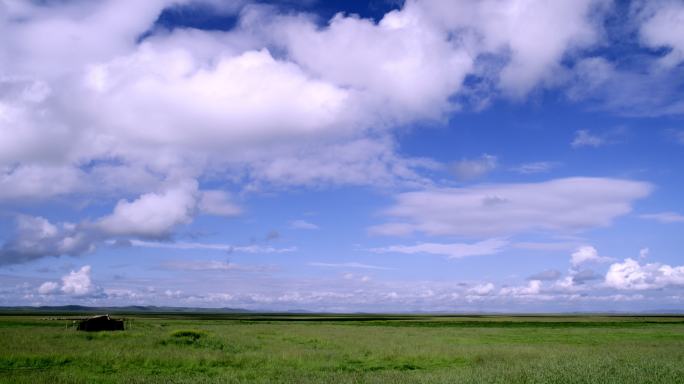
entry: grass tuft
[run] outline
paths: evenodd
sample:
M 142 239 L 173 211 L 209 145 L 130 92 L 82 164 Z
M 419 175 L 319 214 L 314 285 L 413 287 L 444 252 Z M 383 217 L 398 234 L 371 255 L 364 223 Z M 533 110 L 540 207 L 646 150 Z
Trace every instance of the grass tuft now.
M 197 341 L 203 337 L 207 336 L 207 331 L 188 329 L 184 329 L 182 330 L 176 330 L 170 333 L 171 337 L 182 339 L 191 339 L 189 340 Z

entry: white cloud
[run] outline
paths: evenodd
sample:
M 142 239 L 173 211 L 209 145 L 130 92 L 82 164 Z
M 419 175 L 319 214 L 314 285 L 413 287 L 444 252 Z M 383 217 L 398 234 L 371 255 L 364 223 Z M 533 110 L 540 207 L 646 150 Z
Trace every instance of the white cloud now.
M 525 175 L 530 174 L 534 174 L 547 173 L 558 166 L 559 164 L 555 162 L 534 162 L 522 164 L 516 167 L 512 168 L 512 171 Z
M 575 137 L 570 145 L 574 148 L 587 147 L 599 147 L 606 144 L 606 140 L 599 136 L 591 134 L 588 130 L 579 130 L 575 132 Z
M 684 285 L 684 266 L 678 266 L 674 267 L 657 263 L 646 264 L 642 265 L 637 261 L 627 257 L 622 263 L 615 263 L 611 265 L 605 276 L 605 282 L 606 286 L 622 290 L 640 290 L 657 289 L 672 286 L 680 286 Z
M 360 185 L 427 187 L 432 183 L 417 170 L 438 166 L 429 160 L 398 156 L 392 129 L 425 119 L 442 120 L 461 106 L 454 101 L 469 94 L 462 81 L 469 75 L 481 76 L 508 95 L 519 98 L 537 87 L 554 83 L 564 60 L 599 41 L 601 1 L 586 0 L 543 2 L 523 0 L 447 1 L 408 1 L 401 10 L 390 12 L 378 23 L 343 14 L 320 26 L 309 14 L 277 14 L 275 8 L 256 6 L 245 8 L 234 31 L 222 32 L 177 28 L 171 31 L 154 31 L 141 42 L 137 38 L 149 30 L 164 8 L 186 0 L 109 0 L 76 5 L 70 2 L 2 2 L 0 29 L 0 199 L 51 198 L 77 194 L 81 198 L 108 196 L 120 199 L 111 214 L 91 224 L 54 225 L 56 234 L 41 233 L 38 221 L 3 244 L 1 262 L 29 261 L 46 255 L 80 254 L 108 236 L 167 237 L 179 226 L 190 222 L 196 213 L 235 215 L 240 209 L 217 191 L 200 191 L 196 181 L 208 175 L 255 189 L 277 186 Z M 568 204 L 559 207 L 543 198 L 547 184 L 527 185 L 538 193 L 531 199 L 502 196 L 517 186 L 489 187 L 492 193 L 465 207 L 463 219 L 455 199 L 443 207 L 450 217 L 440 219 L 434 211 L 395 214 L 411 222 L 386 224 L 375 231 L 388 233 L 413 232 L 470 234 L 507 233 L 529 230 L 581 229 L 607 223 L 630 209 L 631 201 L 648 193 L 646 184 L 623 184 L 605 179 L 617 193 L 616 202 L 608 203 L 580 189 L 577 197 L 553 196 Z M 677 43 L 645 25 L 642 32 L 650 45 L 678 47 Z M 428 197 L 460 191 L 436 189 L 425 193 Z M 495 68 L 482 67 L 483 56 L 496 62 Z M 473 230 L 464 229 L 468 220 L 476 222 Z M 487 90 L 487 97 L 498 97 L 498 90 Z M 114 166 L 90 165 L 115 160 Z M 179 178 L 190 181 L 173 186 Z M 502 225 L 494 219 L 502 212 Z
M 638 216 L 643 219 L 654 220 L 663 223 L 677 223 L 684 222 L 684 215 L 674 212 L 659 212 L 661 213 L 644 214 Z
M 112 238 L 124 237 L 145 238 L 167 238 L 177 226 L 191 222 L 199 210 L 209 213 L 225 215 L 238 213 L 240 209 L 230 203 L 222 192 L 209 191 L 205 192 L 198 191 L 196 182 L 182 182 L 166 188 L 162 192 L 145 194 L 133 201 L 120 200 L 112 213 L 97 220 L 93 223 L 86 221 L 79 223 L 62 223 L 54 224 L 42 217 L 18 216 L 16 230 L 4 243 L 0 249 L 0 264 L 13 264 L 27 262 L 44 257 L 67 255 L 77 256 L 95 250 L 96 246 L 103 242 L 112 242 Z M 255 246 L 230 247 L 234 250 L 254 253 L 267 251 Z M 200 244 L 192 244 L 196 249 Z
M 87 265 L 76 271 L 72 271 L 67 275 L 62 278 L 62 282 L 61 291 L 67 295 L 82 296 L 90 294 L 95 291 L 95 286 L 92 284 L 90 275 L 91 271 L 91 267 Z
M 415 254 L 428 254 L 446 256 L 453 259 L 474 256 L 491 255 L 501 252 L 508 244 L 508 240 L 498 239 L 491 239 L 471 244 L 465 243 L 422 243 L 414 245 L 395 245 L 370 249 L 370 251 L 378 253 L 392 253 Z
M 76 255 L 92 251 L 94 247 L 92 235 L 71 223 L 64 223 L 54 224 L 42 217 L 22 216 L 17 217 L 17 225 L 14 234 L 6 240 L 0 249 L 0 264 L 14 264 L 27 262 L 47 256 Z
M 682 30 L 682 20 L 684 20 L 684 7 L 679 1 L 663 0 L 636 0 L 629 3 L 629 18 L 624 22 L 638 34 L 637 39 L 642 46 L 659 53 L 648 57 L 634 52 L 611 61 L 606 58 L 597 56 L 580 59 L 574 67 L 574 79 L 569 92 L 571 99 L 589 99 L 598 103 L 596 107 L 612 110 L 628 115 L 681 115 L 684 111 L 684 106 L 679 95 L 682 83 L 682 71 L 679 65 L 684 59 L 684 42 Z M 631 65 L 623 65 L 627 59 Z
M 290 186 L 351 185 L 373 185 L 387 187 L 398 185 L 415 187 L 429 185 L 431 181 L 419 175 L 418 170 L 425 169 L 433 169 L 439 167 L 433 160 L 415 158 L 407 159 L 395 155 L 395 143 L 388 139 L 368 139 L 364 138 L 340 143 L 313 146 L 291 153 L 280 153 L 272 158 L 256 161 L 250 164 L 250 173 L 253 177 L 251 188 L 258 189 L 265 184 L 271 187 Z
M 451 108 L 447 98 L 459 90 L 465 77 L 474 64 L 473 56 L 459 45 L 449 41 L 446 31 L 436 26 L 422 8 L 422 4 L 417 3 L 389 13 L 377 24 L 369 20 L 336 15 L 325 28 L 318 27 L 314 22 L 298 17 L 282 17 L 270 26 L 275 36 L 284 36 L 282 43 L 288 50 L 292 59 L 317 76 L 324 78 L 339 86 L 357 91 L 362 102 L 370 106 L 383 106 L 375 112 L 382 120 L 406 121 L 413 118 L 435 118 Z
M 177 249 L 182 250 L 209 250 L 230 252 L 261 254 L 276 253 L 284 253 L 297 251 L 295 247 L 281 248 L 277 248 L 269 246 L 253 245 L 237 245 L 208 243 L 186 242 L 157 242 L 138 240 L 131 240 L 131 245 L 133 246 L 147 248 Z
M 227 307 L 253 309 L 269 308 L 276 310 L 302 309 L 331 312 L 375 311 L 400 312 L 429 311 L 449 312 L 456 308 L 460 311 L 474 313 L 482 310 L 520 313 L 545 311 L 558 312 L 577 310 L 596 311 L 625 310 L 620 303 L 626 301 L 639 301 L 632 308 L 647 310 L 653 308 L 677 308 L 681 301 L 678 287 L 663 289 L 612 292 L 613 288 L 601 283 L 577 282 L 592 277 L 587 273 L 568 276 L 556 282 L 522 283 L 505 286 L 492 282 L 469 284 L 452 280 L 428 281 L 375 279 L 373 275 L 357 270 L 339 270 L 332 279 L 327 275 L 302 279 L 269 272 L 277 270 L 266 266 L 236 265 L 224 261 L 210 260 L 177 260 L 161 264 L 162 268 L 189 272 L 173 274 L 169 277 L 150 277 L 140 280 L 130 277 L 126 282 L 114 280 L 106 289 L 94 289 L 91 294 L 76 298 L 57 289 L 53 295 L 42 295 L 37 291 L 42 281 L 25 284 L 26 277 L 3 276 L 4 287 L 0 287 L 0 300 L 7 305 L 19 305 L 28 301 L 37 305 L 55 305 L 81 302 L 99 306 L 148 304 L 202 307 Z M 352 273 L 347 280 L 343 280 L 347 271 Z
M 316 230 L 321 228 L 317 225 L 304 220 L 294 220 L 289 223 L 289 227 L 293 229 L 312 230 Z
M 571 241 L 567 241 L 565 242 L 517 242 L 512 244 L 512 247 L 515 248 L 527 250 L 542 251 L 553 251 L 570 250 L 576 248 L 579 243 Z
M 393 207 L 385 211 L 385 214 L 400 220 L 376 226 L 370 229 L 373 234 L 400 235 L 416 232 L 421 232 L 432 235 L 501 236 L 530 231 L 548 231 L 569 232 L 610 225 L 615 218 L 629 213 L 633 202 L 650 194 L 651 185 L 643 182 L 604 178 L 566 178 L 537 183 L 515 184 L 493 184 L 462 188 L 437 188 L 399 194 Z
M 495 288 L 494 284 L 490 283 L 486 283 L 482 284 L 479 284 L 472 287 L 467 290 L 468 293 L 472 295 L 483 296 L 491 294 L 494 290 Z
M 0 166 L 0 200 L 27 199 L 35 199 L 55 197 L 72 193 L 82 188 L 81 183 L 85 174 L 81 171 L 73 167 L 63 166 L 49 166 L 22 165 L 15 167 L 7 167 L 3 170 Z M 0 136 L 0 146 L 5 142 Z
M 675 66 L 684 61 L 684 6 L 681 2 L 675 1 L 660 1 L 658 2 L 646 3 L 641 15 L 643 20 L 639 30 L 641 40 L 643 44 L 652 48 L 670 48 L 669 52 L 658 60 L 664 66 L 670 68 Z
M 595 109 L 601 109 L 629 116 L 647 116 L 678 115 L 684 113 L 684 104 L 678 94 L 682 84 L 681 71 L 676 68 L 664 70 L 653 62 L 658 59 L 646 59 L 642 56 L 636 61 L 640 64 L 636 69 L 624 68 L 620 62 L 612 62 L 602 57 L 591 57 L 580 59 L 573 68 L 566 93 L 571 100 L 578 101 L 592 101 Z
M 215 270 L 222 271 L 237 270 L 242 269 L 238 265 L 233 263 L 221 261 L 195 261 L 191 262 L 169 262 L 164 264 L 165 268 L 181 270 L 186 271 L 194 271 Z
M 324 183 L 343 184 L 392 184 L 394 179 L 419 179 L 411 169 L 415 164 L 394 154 L 393 139 L 371 139 L 365 134 L 371 126 L 383 130 L 399 119 L 409 121 L 427 116 L 440 117 L 449 107 L 448 97 L 459 87 L 463 74 L 441 72 L 445 76 L 455 75 L 453 80 L 435 79 L 431 83 L 410 68 L 398 71 L 388 84 L 406 84 L 409 90 L 396 106 L 383 107 L 386 101 L 385 87 L 369 88 L 364 82 L 354 89 L 338 85 L 334 76 L 322 76 L 304 63 L 296 60 L 295 44 L 281 30 L 313 27 L 306 17 L 282 17 L 278 27 L 265 25 L 277 15 L 244 13 L 236 29 L 230 33 L 177 29 L 167 33 L 154 33 L 139 44 L 135 39 L 149 29 L 160 12 L 173 1 L 156 1 L 146 3 L 105 1 L 78 8 L 66 5 L 12 7 L 0 21 L 0 29 L 4 30 L 0 61 L 3 74 L 0 86 L 0 171 L 0 199 L 35 197 L 45 198 L 85 191 L 82 186 L 118 189 L 116 183 L 97 183 L 90 179 L 103 176 L 80 171 L 79 164 L 115 158 L 135 169 L 147 169 L 164 178 L 182 168 L 193 178 L 219 170 L 230 180 L 246 170 L 250 183 L 263 181 L 289 185 Z M 392 35 L 392 42 L 409 31 L 395 33 L 367 21 L 340 17 L 338 22 L 364 25 L 363 30 Z M 427 72 L 445 64 L 437 52 L 425 48 Z M 216 214 L 233 214 L 237 207 L 217 207 L 208 200 L 217 197 L 208 191 L 204 207 Z M 411 47 L 397 47 L 408 60 L 390 56 L 387 67 L 410 65 Z M 441 39 L 433 39 L 427 46 L 440 45 L 460 58 L 469 56 Z M 323 45 L 329 55 L 337 26 L 332 25 Z M 289 54 L 274 57 L 268 49 L 284 43 Z M 415 95 L 416 84 L 426 87 L 426 93 Z M 63 55 L 66 51 L 76 49 L 79 54 Z M 52 44 L 43 44 L 48 33 Z M 251 23 L 250 17 L 261 18 L 259 22 Z M 415 44 L 423 44 L 418 35 Z
M 457 177 L 461 180 L 469 180 L 481 177 L 496 169 L 498 161 L 496 156 L 484 154 L 479 159 L 465 159 L 455 163 L 452 168 Z
M 648 257 L 650 253 L 650 249 L 648 248 L 641 248 L 639 252 L 639 258 L 642 259 L 648 258 Z
M 101 218 L 97 224 L 105 233 L 115 236 L 134 236 L 156 238 L 167 237 L 177 225 L 189 223 L 193 219 L 196 209 L 198 192 L 196 183 L 184 183 L 170 188 L 160 193 L 148 193 L 131 202 L 123 200 L 119 201 L 111 215 Z
M 372 280 L 370 277 L 365 275 L 359 275 L 351 273 L 344 273 L 342 276 L 343 279 L 362 283 L 366 283 Z
M 162 267 L 168 269 L 184 271 L 247 271 L 260 272 L 268 270 L 270 268 L 263 266 L 252 266 L 237 264 L 225 261 L 210 260 L 208 261 L 170 261 L 163 264 Z
M 42 295 L 46 295 L 54 293 L 59 290 L 59 284 L 55 282 L 51 282 L 49 281 L 44 283 L 38 288 L 38 292 Z
M 135 237 L 125 242 L 134 246 L 150 248 L 189 249 L 198 249 L 259 254 L 268 253 L 282 253 L 295 251 L 297 247 L 281 248 L 257 245 L 244 245 L 214 244 L 187 242 L 162 242 L 144 241 L 134 238 L 158 238 L 168 236 L 176 225 L 181 224 L 193 218 L 192 212 L 188 211 L 194 204 L 182 190 L 172 189 L 160 194 L 148 194 L 133 202 L 120 202 L 117 207 L 124 205 L 125 209 L 117 211 L 93 223 L 85 222 L 79 224 L 69 223 L 54 224 L 42 217 L 18 216 L 16 231 L 4 243 L 0 249 L 0 264 L 19 264 L 45 257 L 66 255 L 77 256 L 94 251 L 100 243 L 115 245 L 117 238 Z
M 499 75 L 499 86 L 512 97 L 522 97 L 543 81 L 552 81 L 550 77 L 560 66 L 560 62 L 564 56 L 580 48 L 591 46 L 599 40 L 600 28 L 591 16 L 597 16 L 606 2 L 587 0 L 573 1 L 567 0 L 550 2 L 521 0 L 504 1 L 488 0 L 475 3 L 465 0 L 409 1 L 410 6 L 423 7 L 430 15 L 450 29 L 472 28 L 472 49 L 481 49 L 491 52 L 496 52 L 506 57 L 505 64 Z M 554 33 L 547 33 L 553 27 Z
M 589 292 L 601 286 L 590 282 L 601 280 L 603 279 L 603 275 L 599 275 L 590 269 L 579 270 L 571 269 L 568 276 L 561 279 L 556 280 L 552 287 L 556 290 L 563 292 L 580 292 L 578 291 Z
M 0 88 L 0 166 L 19 166 L 0 175 L 0 198 L 51 197 L 82 192 L 83 185 L 119 191 L 116 183 L 96 183 L 104 175 L 80 171 L 80 165 L 115 158 L 133 169 L 146 169 L 163 181 L 182 168 L 190 179 L 220 172 L 231 181 L 245 176 L 250 186 L 264 182 L 284 185 L 351 184 L 393 185 L 397 180 L 426 184 L 413 169 L 426 163 L 396 155 L 391 128 L 424 119 L 441 119 L 460 107 L 455 103 L 467 74 L 484 74 L 477 58 L 495 55 L 504 69 L 491 74 L 507 92 L 521 96 L 551 76 L 567 52 L 592 45 L 598 39 L 590 10 L 599 2 L 590 0 L 529 4 L 519 0 L 470 2 L 409 1 L 402 9 L 390 12 L 379 22 L 339 14 L 321 27 L 309 14 L 278 14 L 277 8 L 254 5 L 244 8 L 233 31 L 225 32 L 178 28 L 153 32 L 139 41 L 166 7 L 186 3 L 191 0 L 116 1 L 110 0 L 77 5 L 68 2 L 5 4 L 0 19 L 0 67 L 3 73 Z M 211 2 L 222 11 L 237 12 L 244 4 Z M 541 34 L 554 19 L 554 34 Z M 232 215 L 233 209 L 227 206 L 218 213 Z M 152 185 L 139 194 L 159 189 Z
M 566 276 L 566 277 L 557 281 L 553 284 L 553 288 L 563 291 L 573 291 L 577 290 L 577 286 L 576 286 L 572 276 Z
M 206 190 L 201 192 L 201 196 L 198 207 L 201 212 L 206 214 L 229 217 L 238 215 L 242 213 L 242 209 L 232 201 L 230 195 L 224 191 L 214 190 Z
M 249 51 L 232 56 L 224 50 L 218 50 L 212 58 L 197 57 L 179 33 L 166 37 L 158 37 L 142 45 L 130 56 L 90 70 L 86 93 L 92 93 L 90 102 L 100 110 L 98 126 L 110 130 L 115 130 L 118 137 L 128 141 L 188 149 L 197 148 L 212 151 L 243 148 L 256 149 L 260 146 L 284 140 L 311 138 L 328 133 L 333 134 L 343 131 L 342 122 L 352 123 L 343 113 L 350 108 L 347 91 L 310 77 L 295 64 L 275 59 L 267 49 Z M 197 37 L 201 45 L 211 35 Z M 210 67 L 206 60 L 216 60 Z M 140 131 L 140 126 L 150 127 Z M 91 80 L 97 74 L 98 81 Z
M 571 263 L 573 267 L 579 266 L 585 263 L 606 262 L 613 260 L 608 257 L 599 256 L 598 251 L 592 246 L 580 246 L 571 256 Z
M 499 294 L 503 296 L 527 296 L 536 295 L 541 292 L 542 282 L 538 280 L 530 280 L 526 286 L 510 287 L 504 287 L 500 289 Z
M 318 267 L 333 268 L 344 268 L 365 269 L 386 270 L 390 269 L 389 268 L 378 266 L 361 263 L 355 262 L 335 263 L 312 262 L 307 265 Z
M 134 46 L 136 38 L 150 27 L 164 7 L 174 3 L 180 3 L 184 0 L 154 0 L 143 3 L 129 0 L 106 0 L 95 3 L 81 4 L 77 6 L 72 3 L 52 3 L 44 4 L 30 3 L 16 5 L 21 2 L 3 2 L 3 27 L 13 31 L 3 38 L 8 47 L 18 52 L 12 61 L 0 56 L 0 64 L 13 71 L 23 67 L 28 72 L 37 72 L 53 76 L 77 67 L 85 62 L 104 60 L 123 53 Z M 46 35 L 51 37 L 49 44 L 44 40 Z
M 52 295 L 61 294 L 78 297 L 95 295 L 101 291 L 101 289 L 93 284 L 90 274 L 91 274 L 91 267 L 87 265 L 77 270 L 73 270 L 68 274 L 62 277 L 61 284 L 56 282 L 51 281 L 45 282 L 39 286 L 37 290 L 40 295 Z

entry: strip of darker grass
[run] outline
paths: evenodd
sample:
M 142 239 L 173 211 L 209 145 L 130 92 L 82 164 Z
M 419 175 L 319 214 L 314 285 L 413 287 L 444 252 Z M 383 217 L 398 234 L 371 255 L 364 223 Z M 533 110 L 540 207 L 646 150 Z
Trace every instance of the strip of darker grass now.
M 414 327 L 437 328 L 638 328 L 646 326 L 656 326 L 683 325 L 684 321 L 670 322 L 648 321 L 618 321 L 614 322 L 606 321 L 561 321 L 557 322 L 553 321 L 367 321 L 365 322 L 358 322 L 348 323 L 349 325 L 364 326 L 395 327 Z
M 449 328 L 577 328 L 639 328 L 653 326 L 671 326 L 684 325 L 684 318 L 636 318 L 614 320 L 585 318 L 566 320 L 533 319 L 527 320 L 522 320 L 518 318 L 510 320 L 504 320 L 500 318 L 457 320 L 453 319 L 443 320 L 439 318 L 434 319 L 398 318 L 369 317 L 365 318 L 344 317 L 338 318 L 333 317 L 319 318 L 255 318 L 237 321 L 242 324 L 268 324 L 291 323 L 323 323 L 339 325 L 387 327 Z

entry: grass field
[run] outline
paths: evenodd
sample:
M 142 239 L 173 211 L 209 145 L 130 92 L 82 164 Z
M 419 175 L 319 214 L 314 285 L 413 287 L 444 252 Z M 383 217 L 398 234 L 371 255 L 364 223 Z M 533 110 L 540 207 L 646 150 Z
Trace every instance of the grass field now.
M 68 321 L 49 319 L 57 316 L 0 316 L 0 382 L 5 383 L 268 383 L 633 383 L 684 383 L 684 317 L 656 317 L 468 316 L 305 316 L 203 315 L 149 315 L 133 317 L 128 331 L 86 333 L 64 328 Z

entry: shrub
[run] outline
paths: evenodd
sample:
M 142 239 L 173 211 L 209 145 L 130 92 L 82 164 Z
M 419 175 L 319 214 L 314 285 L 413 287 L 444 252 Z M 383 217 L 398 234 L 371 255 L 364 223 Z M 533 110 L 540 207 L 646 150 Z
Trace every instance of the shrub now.
M 175 330 L 170 334 L 173 339 L 182 343 L 191 344 L 197 342 L 201 339 L 207 336 L 207 332 L 200 330 Z
M 182 338 L 186 338 L 199 339 L 206 336 L 208 332 L 201 330 L 176 330 L 171 333 L 172 338 L 173 337 Z

